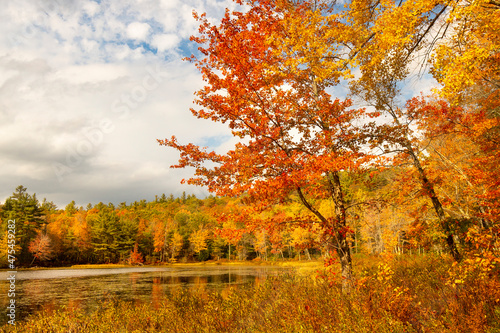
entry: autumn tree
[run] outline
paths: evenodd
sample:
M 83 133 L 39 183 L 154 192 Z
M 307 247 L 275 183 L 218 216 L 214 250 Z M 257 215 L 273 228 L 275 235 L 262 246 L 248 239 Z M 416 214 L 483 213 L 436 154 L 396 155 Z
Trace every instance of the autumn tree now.
M 350 81 L 351 92 L 360 97 L 378 111 L 387 115 L 390 121 L 378 128 L 373 138 L 372 147 L 379 146 L 384 153 L 400 152 L 414 167 L 420 180 L 422 189 L 428 196 L 445 233 L 446 242 L 450 253 L 456 260 L 460 260 L 461 256 L 458 250 L 452 234 L 446 223 L 446 217 L 441 200 L 436 193 L 434 186 L 422 165 L 421 151 L 411 127 L 413 119 L 408 106 L 399 105 L 400 91 L 400 83 L 409 76 L 409 68 L 418 51 L 425 47 L 423 40 L 428 32 L 440 18 L 446 7 L 434 2 L 406 2 L 398 4 L 393 3 L 368 5 L 366 1 L 352 1 L 350 11 L 344 15 L 353 21 L 348 26 L 353 30 L 358 30 L 364 27 L 361 39 L 350 39 L 354 52 L 349 54 L 349 61 L 356 60 L 362 73 L 360 79 Z M 429 17 L 417 15 L 422 12 L 429 13 Z M 338 38 L 343 38 L 343 34 L 339 32 Z M 366 17 L 361 16 L 360 13 L 365 13 Z
M 31 241 L 28 248 L 29 252 L 33 255 L 33 259 L 31 265 L 36 260 L 43 262 L 52 259 L 52 250 L 51 241 L 48 235 L 41 232 L 36 236 L 36 238 Z
M 412 119 L 407 106 L 401 104 L 402 90 L 417 67 L 426 68 L 426 60 L 432 59 L 432 71 L 437 79 L 445 85 L 442 91 L 450 100 L 458 100 L 453 94 L 463 87 L 470 87 L 472 82 L 486 84 L 489 88 L 488 96 L 494 96 L 498 88 L 498 46 L 498 4 L 489 0 L 468 2 L 441 1 L 389 1 L 351 0 L 343 7 L 333 4 L 330 11 L 320 17 L 309 13 L 305 25 L 294 15 L 286 17 L 287 34 L 293 39 L 302 39 L 301 45 L 305 49 L 313 48 L 321 52 L 315 53 L 328 67 L 328 78 L 340 71 L 344 71 L 343 79 L 349 84 L 350 93 L 369 105 L 390 120 L 374 134 L 374 142 L 386 152 L 396 149 L 406 155 L 416 170 L 423 190 L 428 196 L 445 233 L 449 251 L 457 261 L 461 258 L 451 232 L 447 226 L 442 200 L 436 193 L 435 186 L 430 180 L 422 163 L 421 152 L 410 132 Z M 290 43 L 276 43 L 279 52 L 288 52 Z M 316 31 L 311 30 L 310 26 L 313 21 L 321 22 Z M 309 3 L 308 7 L 317 6 L 317 1 Z M 303 61 L 307 61 L 308 57 L 302 56 Z M 300 1 L 304 5 L 308 5 L 307 1 Z M 391 149 L 386 149 L 388 142 Z M 451 109 L 441 109 L 445 112 Z
M 248 214 L 246 211 L 247 206 L 241 203 L 242 199 L 240 198 L 233 198 L 228 201 L 221 211 L 214 212 L 218 220 L 218 226 L 214 232 L 218 238 L 219 236 L 223 242 L 227 243 L 228 249 L 228 258 L 230 261 L 235 253 L 235 249 L 243 242 L 244 236 L 248 231 L 246 223 Z
M 265 231 L 266 230 L 260 230 L 262 231 L 255 232 L 254 247 L 255 251 L 259 254 L 259 258 L 264 258 L 264 260 L 267 260 L 267 254 L 269 246 L 268 237 Z
M 178 256 L 182 249 L 184 245 L 184 239 L 181 234 L 177 233 L 179 232 L 174 232 L 171 239 L 169 246 L 171 254 L 171 260 L 173 261 Z
M 488 114 L 475 125 L 477 135 L 475 139 L 483 145 L 484 157 L 477 160 L 481 166 L 489 163 L 490 168 L 477 167 L 477 174 L 484 178 L 482 185 L 489 189 L 484 198 L 490 207 L 497 206 L 498 198 L 494 179 L 498 179 L 498 174 L 490 163 L 498 158 L 498 87 L 499 75 L 498 58 L 500 15 L 498 2 L 489 0 L 467 1 L 398 1 L 351 0 L 345 4 L 317 1 L 276 1 L 276 6 L 306 8 L 304 16 L 284 15 L 284 24 L 287 40 L 280 39 L 278 34 L 274 35 L 276 54 L 299 54 L 300 64 L 313 64 L 324 68 L 322 77 L 343 79 L 349 87 L 349 93 L 387 117 L 389 121 L 374 134 L 375 142 L 386 152 L 396 149 L 406 155 L 415 168 L 423 190 L 428 196 L 444 232 L 449 251 L 457 261 L 461 258 L 451 232 L 446 223 L 448 217 L 443 208 L 443 203 L 423 166 L 422 152 L 411 133 L 411 109 L 401 103 L 402 98 L 407 92 L 403 90 L 410 79 L 415 79 L 415 72 L 426 73 L 428 59 L 432 74 L 444 87 L 438 92 L 454 105 L 466 103 L 475 107 L 470 112 Z M 452 108 L 441 108 L 444 120 Z M 386 149 L 387 142 L 392 149 Z
M 344 41 L 348 46 L 345 61 L 359 69 L 361 74 L 350 81 L 351 92 L 393 118 L 392 128 L 396 129 L 416 118 L 415 103 L 403 106 L 397 103 L 402 94 L 401 89 L 418 67 L 423 74 L 429 63 L 432 75 L 443 86 L 435 92 L 453 106 L 432 105 L 437 111 L 426 123 L 427 129 L 435 128 L 433 135 L 426 137 L 427 141 L 438 134 L 453 133 L 468 137 L 474 145 L 479 147 L 481 151 L 471 151 L 475 156 L 471 161 L 475 166 L 470 178 L 477 187 L 484 188 L 485 192 L 477 198 L 482 200 L 481 206 L 490 207 L 477 216 L 492 221 L 497 220 L 499 203 L 498 180 L 500 176 L 496 164 L 500 155 L 498 147 L 500 128 L 499 106 L 500 69 L 499 65 L 500 29 L 500 6 L 498 1 L 485 0 L 469 1 L 429 1 L 425 0 L 393 2 L 382 2 L 367 0 L 352 0 L 345 12 L 338 14 L 338 30 L 332 29 L 331 38 Z M 461 256 L 456 249 L 447 221 L 450 217 L 443 208 L 443 198 L 437 194 L 436 183 L 432 182 L 424 167 L 420 147 L 408 144 L 416 141 L 399 140 L 418 172 L 424 189 L 431 200 L 435 211 L 442 225 L 451 254 L 458 260 Z M 436 128 L 435 124 L 440 124 L 441 128 Z
M 141 251 L 140 253 L 139 251 L 137 242 L 134 246 L 134 250 L 132 251 L 131 251 L 129 259 L 129 264 L 134 265 L 141 265 L 144 261 Z
M 160 262 L 164 261 L 167 244 L 166 245 L 167 235 L 166 228 L 165 224 L 160 221 L 156 220 L 153 225 L 154 231 L 154 245 L 154 252 L 156 252 L 160 254 Z
M 446 200 L 446 205 L 443 206 L 448 215 L 447 226 L 459 235 L 467 250 L 464 266 L 473 269 L 477 269 L 474 260 L 481 258 L 490 264 L 486 266 L 486 271 L 498 262 L 500 255 L 499 247 L 500 241 L 500 222 L 498 218 L 500 199 L 498 188 L 499 182 L 498 159 L 499 151 L 497 143 L 499 137 L 497 132 L 500 125 L 499 119 L 491 116 L 484 110 L 464 106 L 463 108 L 446 106 L 443 102 L 439 103 L 423 100 L 414 100 L 412 106 L 415 116 L 421 128 L 423 143 L 426 147 L 430 174 L 438 185 L 437 189 Z M 445 145 L 437 146 L 427 138 L 438 136 Z
M 450 7 L 446 23 L 449 27 L 446 39 L 441 40 L 435 47 L 435 51 L 432 55 L 432 72 L 435 77 L 443 86 L 439 92 L 440 96 L 456 104 L 464 105 L 473 103 L 477 106 L 483 106 L 493 116 L 499 117 L 500 83 L 500 76 L 499 65 L 500 55 L 499 51 L 500 45 L 500 2 L 493 0 L 477 0 L 452 3 Z
M 192 233 L 189 238 L 189 241 L 192 247 L 193 252 L 194 252 L 200 257 L 206 258 L 202 254 L 202 252 L 208 250 L 208 246 L 207 241 L 209 237 L 209 231 L 205 229 L 200 228 Z
M 88 260 L 92 249 L 91 238 L 91 231 L 86 219 L 87 211 L 77 211 L 73 217 L 73 223 L 71 233 L 74 236 L 72 256 L 72 259 L 77 262 Z
M 312 243 L 311 238 L 311 234 L 308 230 L 298 227 L 300 228 L 295 228 L 291 234 L 291 239 L 292 245 L 298 250 L 299 258 L 300 261 L 300 254 L 303 250 L 306 254 L 309 261 L 311 258 L 308 248 Z
M 63 262 L 67 260 L 72 261 L 75 259 L 70 255 L 75 251 L 74 242 L 75 238 L 71 231 L 74 220 L 70 212 L 63 211 L 51 213 L 48 217 L 48 224 L 46 230 L 46 232 L 51 239 L 53 253 L 59 260 Z
M 386 115 L 380 119 L 369 136 L 372 149 L 380 148 L 384 154 L 400 153 L 405 159 L 400 161 L 413 164 L 423 192 L 428 196 L 443 230 L 450 254 L 458 261 L 461 257 L 447 221 L 448 217 L 444 212 L 442 200 L 437 194 L 435 188 L 423 166 L 422 150 L 418 143 L 418 134 L 413 129 L 415 114 L 410 102 L 406 105 L 400 104 L 401 89 L 422 52 L 432 53 L 434 42 L 446 33 L 438 28 L 442 26 L 448 4 L 427 1 L 405 2 L 378 2 L 367 0 L 353 0 L 348 3 L 345 9 L 333 6 L 334 9 L 322 10 L 322 2 L 301 1 L 299 8 L 304 8 L 303 17 L 292 15 L 284 16 L 286 34 L 289 40 L 275 43 L 275 53 L 284 53 L 297 56 L 300 64 L 313 63 L 315 67 L 324 67 L 323 74 L 328 79 L 343 79 L 349 84 L 350 93 L 369 105 L 376 111 L 372 115 Z M 440 107 L 441 113 L 446 114 L 451 108 Z M 283 6 L 291 5 L 287 2 L 281 2 Z M 281 41 L 277 36 L 273 36 L 274 40 Z
M 499 185 L 500 173 L 498 163 L 500 156 L 500 24 L 500 2 L 491 0 L 458 2 L 450 11 L 448 20 L 452 25 L 448 37 L 438 44 L 432 58 L 432 73 L 442 86 L 438 92 L 440 96 L 447 99 L 453 104 L 463 106 L 465 115 L 469 121 L 462 122 L 460 128 L 455 127 L 460 133 L 470 139 L 474 145 L 479 148 L 473 160 L 474 165 L 470 170 L 470 180 L 478 187 L 484 189 L 483 193 L 477 197 L 481 202 L 483 208 L 480 216 L 488 221 L 499 237 L 500 195 Z
M 222 237 L 218 235 L 214 235 L 214 237 L 212 245 L 212 252 L 215 257 L 219 260 L 221 259 L 224 253 L 224 251 L 227 245 L 227 242 Z
M 346 289 L 350 282 L 352 271 L 343 189 L 339 172 L 359 169 L 369 158 L 359 150 L 364 141 L 363 131 L 354 123 L 365 115 L 363 109 L 351 109 L 352 101 L 334 98 L 326 91 L 338 82 L 339 73 L 332 73 L 317 55 L 324 52 L 323 48 L 305 47 L 300 43 L 291 46 L 294 51 L 275 53 L 277 43 L 282 43 L 289 38 L 283 18 L 291 15 L 307 24 L 314 35 L 322 14 L 303 6 L 288 6 L 288 1 L 250 1 L 252 7 L 246 12 L 227 12 L 219 26 L 212 25 L 204 15 L 195 16 L 200 23 L 200 36 L 191 38 L 200 45 L 201 59 L 193 56 L 189 59 L 200 70 L 207 85 L 197 92 L 196 102 L 201 108 L 191 112 L 197 117 L 228 124 L 234 136 L 242 139 L 234 148 L 223 155 L 207 151 L 193 144 L 180 145 L 175 137 L 158 141 L 162 145 L 172 147 L 180 151 L 181 157 L 176 167 L 195 167 L 195 176 L 186 183 L 206 186 L 218 195 L 231 196 L 247 195 L 257 213 L 281 201 L 296 200 L 305 206 L 322 226 L 324 242 L 338 253 Z M 328 199 L 333 202 L 333 218 L 328 218 L 326 213 L 317 207 L 318 199 Z M 302 220 L 300 215 L 287 220 Z M 311 17 L 310 13 L 314 13 L 314 21 L 308 21 Z
M 483 227 L 476 228 L 474 236 L 468 237 L 477 242 L 475 247 L 481 251 L 474 251 L 474 257 L 490 251 L 498 258 L 500 254 L 498 247 L 500 240 L 500 169 L 497 164 L 500 159 L 500 46 L 500 5 L 499 1 L 479 0 L 461 2 L 450 10 L 448 21 L 452 23 L 448 37 L 438 44 L 432 58 L 432 73 L 442 86 L 438 93 L 454 105 L 462 106 L 463 110 L 460 121 L 453 121 L 453 128 L 463 138 L 469 141 L 467 146 L 477 148 L 469 151 L 473 157 L 468 160 L 470 167 L 463 169 L 461 177 L 468 177 L 468 187 L 473 186 L 478 205 L 474 218 L 480 220 Z M 446 119 L 442 119 L 438 124 L 446 123 Z

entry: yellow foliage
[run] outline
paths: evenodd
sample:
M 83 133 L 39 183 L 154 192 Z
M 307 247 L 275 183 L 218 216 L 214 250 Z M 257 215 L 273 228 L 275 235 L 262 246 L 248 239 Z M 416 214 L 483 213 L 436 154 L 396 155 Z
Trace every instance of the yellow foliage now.
M 209 230 L 201 229 L 200 227 L 200 229 L 194 232 L 190 235 L 189 240 L 191 244 L 193 246 L 193 250 L 196 254 L 208 248 L 206 242 L 209 237 Z

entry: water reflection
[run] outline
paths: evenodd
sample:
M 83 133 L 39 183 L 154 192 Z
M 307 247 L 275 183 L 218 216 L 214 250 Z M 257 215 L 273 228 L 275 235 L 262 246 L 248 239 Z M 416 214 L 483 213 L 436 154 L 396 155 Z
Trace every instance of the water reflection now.
M 111 299 L 118 299 L 140 303 L 147 302 L 158 308 L 163 298 L 184 289 L 195 290 L 200 297 L 206 297 L 208 291 L 215 289 L 221 291 L 223 298 L 228 292 L 224 289 L 236 286 L 260 283 L 265 280 L 267 276 L 278 274 L 284 268 L 259 266 L 253 267 L 216 266 L 212 267 L 143 268 L 63 270 L 18 271 L 16 278 L 16 321 L 21 320 L 31 314 L 44 310 L 54 311 L 63 306 L 72 309 L 82 308 L 91 310 L 97 308 L 101 302 Z M 0 291 L 3 295 L 7 295 L 8 285 L 4 272 L 0 272 Z M 0 297 L 0 305 L 4 310 L 8 304 L 8 297 Z M 3 315 L 0 319 L 0 324 L 4 324 L 7 320 L 7 316 Z

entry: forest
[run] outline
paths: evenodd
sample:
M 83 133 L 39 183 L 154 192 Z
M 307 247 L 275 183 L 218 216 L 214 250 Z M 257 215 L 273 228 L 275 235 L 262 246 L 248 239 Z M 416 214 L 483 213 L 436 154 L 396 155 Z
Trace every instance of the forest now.
M 182 133 L 158 141 L 159 145 L 179 151 L 180 158 L 173 168 L 191 168 L 194 176 L 181 182 L 205 187 L 213 194 L 207 197 L 160 195 L 153 201 L 77 207 L 74 201 L 61 210 L 19 186 L 1 207 L 3 243 L 7 237 L 7 221 L 15 218 L 17 227 L 16 255 L 22 266 L 58 266 L 86 263 L 151 264 L 216 260 L 274 262 L 289 260 L 324 260 L 324 285 L 270 285 L 251 295 L 233 302 L 215 295 L 213 299 L 179 298 L 194 306 L 199 301 L 212 331 L 230 331 L 252 321 L 259 332 L 275 326 L 276 331 L 328 331 L 327 326 L 345 332 L 395 331 L 422 332 L 498 332 L 500 319 L 500 46 L 500 3 L 495 0 L 455 1 L 388 1 L 352 0 L 345 3 L 313 0 L 234 0 L 240 10 L 227 10 L 221 22 L 215 22 L 204 14 L 193 13 L 200 30 L 190 40 L 198 46 L 198 53 L 186 59 L 200 70 L 206 85 L 195 93 L 194 116 L 227 125 L 238 142 L 227 152 L 211 151 L 194 143 L 182 143 Z M 270 309 L 261 318 L 272 312 L 281 318 L 271 324 L 234 310 L 240 306 Z M 269 301 L 277 287 L 290 302 L 280 306 Z M 432 90 L 414 91 L 431 78 L 438 84 Z M 8 266 L 7 251 L 2 247 L 0 263 Z M 221 308 L 227 321 L 221 322 L 214 304 Z M 297 287 L 297 295 L 288 292 Z M 195 321 L 192 327 L 204 327 Z
M 246 198 L 210 197 L 201 199 L 185 194 L 177 198 L 163 194 L 152 201 L 140 200 L 130 204 L 122 203 L 115 207 L 112 203 L 77 207 L 73 200 L 63 209 L 58 209 L 55 204 L 45 199 L 41 202 L 21 184 L 1 207 L 2 225 L 5 245 L 7 241 L 7 220 L 16 220 L 17 232 L 16 254 L 18 266 L 68 266 L 78 264 L 151 264 L 216 260 L 261 260 L 265 261 L 326 259 L 331 255 L 322 243 L 318 226 L 313 224 L 314 216 L 309 216 L 310 221 L 288 224 L 283 228 L 261 228 L 245 216 Z M 362 206 L 350 210 L 354 224 L 349 227 L 351 231 L 349 240 L 352 253 L 380 254 L 386 252 L 398 254 L 420 254 L 445 251 L 441 239 L 443 235 L 439 230 L 432 230 L 431 218 L 422 217 L 420 222 L 414 219 L 415 211 L 423 207 L 399 207 L 385 206 L 375 200 L 370 208 Z M 348 205 L 355 202 L 355 198 L 378 197 L 378 193 L 391 193 L 396 192 L 394 176 L 389 171 L 376 174 L 372 172 L 360 175 L 355 179 L 342 176 L 342 183 L 351 190 L 345 199 Z M 299 212 L 307 216 L 307 211 L 296 203 L 283 203 L 274 207 L 265 218 L 275 220 L 277 224 Z M 453 229 L 462 239 L 462 246 L 466 246 L 464 233 L 468 222 L 463 221 Z M 5 246 L 0 257 L 2 267 L 8 267 L 8 254 Z M 329 202 L 325 199 L 320 205 L 328 208 Z

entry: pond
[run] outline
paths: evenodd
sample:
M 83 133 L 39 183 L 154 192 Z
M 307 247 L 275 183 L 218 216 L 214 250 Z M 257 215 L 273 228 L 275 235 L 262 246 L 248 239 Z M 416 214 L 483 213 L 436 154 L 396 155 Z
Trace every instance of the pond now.
M 173 288 L 185 288 L 190 289 L 199 288 L 220 290 L 229 287 L 254 284 L 264 281 L 268 275 L 275 275 L 287 269 L 271 266 L 243 266 L 221 265 L 213 266 L 144 267 L 100 269 L 66 269 L 17 271 L 15 286 L 16 321 L 19 321 L 31 314 L 44 310 L 55 310 L 61 307 L 91 309 L 96 308 L 103 300 L 116 299 L 130 301 L 159 303 L 163 297 L 167 297 Z M 0 320 L 0 326 L 8 320 L 5 310 L 9 303 L 9 292 L 8 271 L 1 271 L 0 278 L 0 305 L 3 310 Z

